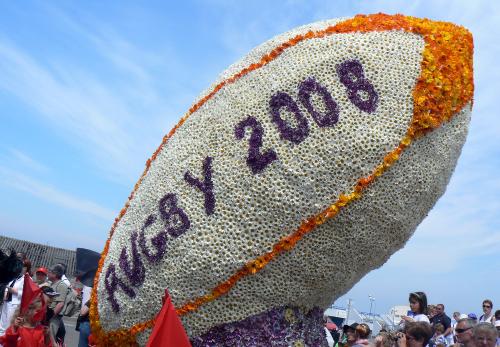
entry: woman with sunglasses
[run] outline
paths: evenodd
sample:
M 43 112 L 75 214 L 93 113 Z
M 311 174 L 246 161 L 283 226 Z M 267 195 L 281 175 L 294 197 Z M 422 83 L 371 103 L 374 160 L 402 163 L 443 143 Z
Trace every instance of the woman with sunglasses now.
M 493 304 L 491 300 L 487 299 L 485 299 L 482 304 L 482 307 L 484 314 L 480 316 L 478 323 L 479 322 L 486 322 L 494 324 L 495 323 L 494 316 L 492 312 Z
M 402 316 L 402 322 L 425 322 L 430 323 L 429 319 L 427 315 L 428 314 L 427 309 L 427 298 L 425 292 L 414 292 L 409 294 L 410 311 L 407 316 Z

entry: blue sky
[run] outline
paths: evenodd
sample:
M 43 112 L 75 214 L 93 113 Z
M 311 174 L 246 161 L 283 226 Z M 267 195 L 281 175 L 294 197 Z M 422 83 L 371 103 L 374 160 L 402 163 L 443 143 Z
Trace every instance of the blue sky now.
M 479 312 L 482 299 L 489 298 L 500 308 L 500 158 L 498 108 L 500 81 L 498 26 L 500 19 L 500 4 L 492 1 L 440 1 L 370 0 L 366 1 L 225 1 L 141 2 L 29 2 L 17 7 L 15 2 L 3 3 L 0 15 L 0 192 L 0 234 L 65 248 L 87 247 L 101 252 L 112 223 L 143 170 L 145 162 L 160 143 L 162 138 L 188 109 L 198 95 L 226 68 L 254 47 L 276 35 L 300 25 L 324 19 L 376 12 L 399 13 L 458 23 L 473 31 L 475 46 L 475 101 L 468 139 L 447 191 L 403 250 L 396 253 L 383 267 L 368 274 L 348 293 L 336 302 L 343 306 L 349 297 L 360 310 L 369 311 L 369 293 L 376 298 L 375 311 L 386 312 L 392 305 L 406 303 L 409 291 L 422 290 L 428 293 L 430 302 L 446 304 L 446 311 Z

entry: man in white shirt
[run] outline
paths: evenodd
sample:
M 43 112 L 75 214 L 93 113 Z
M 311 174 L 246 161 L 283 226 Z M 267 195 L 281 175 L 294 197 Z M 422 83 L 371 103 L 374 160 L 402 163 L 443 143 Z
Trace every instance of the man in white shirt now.
M 61 279 L 67 286 L 68 288 L 72 288 L 71 283 L 65 274 L 67 269 L 67 268 L 66 264 L 62 263 L 59 263 L 59 265 L 61 265 L 63 267 L 64 271 L 62 276 Z

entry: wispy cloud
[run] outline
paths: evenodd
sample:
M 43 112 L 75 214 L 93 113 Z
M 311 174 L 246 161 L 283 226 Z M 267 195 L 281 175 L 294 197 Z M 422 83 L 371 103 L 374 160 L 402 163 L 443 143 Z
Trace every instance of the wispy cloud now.
M 1 162 L 6 163 L 15 167 L 19 166 L 27 170 L 36 172 L 41 173 L 46 173 L 50 171 L 48 167 L 40 162 L 36 160 L 31 156 L 24 152 L 15 148 L 11 147 L 6 149 L 5 153 L 0 153 Z
M 194 66 L 187 66 L 177 50 L 178 46 L 176 35 L 165 35 L 152 47 L 143 40 L 138 41 L 130 37 L 139 34 L 129 35 L 125 34 L 118 29 L 116 23 L 105 21 L 94 13 L 85 10 L 80 7 L 63 9 L 57 6 L 44 4 L 44 9 L 50 17 L 77 39 L 88 44 L 91 53 L 95 54 L 114 70 L 120 83 L 113 86 L 114 90 L 118 90 L 122 100 L 130 100 L 127 104 L 130 110 L 141 117 L 148 116 L 150 123 L 160 123 L 164 128 L 167 123 L 165 119 L 168 114 L 166 110 L 177 112 L 173 114 L 175 122 L 188 109 L 192 98 L 196 96 L 199 90 L 192 90 L 190 74 Z M 141 14 L 144 18 L 155 17 L 156 13 L 151 13 L 145 7 L 141 7 L 140 11 L 145 11 Z M 187 97 L 187 104 L 183 109 L 181 101 Z M 149 129 L 157 130 L 158 126 L 154 124 Z M 186 44 L 183 48 L 190 47 Z
M 82 42 L 92 59 L 97 59 L 98 64 L 58 53 L 51 57 L 43 56 L 42 60 L 36 52 L 0 36 L 0 90 L 5 90 L 36 111 L 31 114 L 39 117 L 71 146 L 75 147 L 110 179 L 128 185 L 136 180 L 143 168 L 146 161 L 170 126 L 185 110 L 172 114 L 179 109 L 178 100 L 185 99 L 186 89 L 181 86 L 170 87 L 166 81 L 175 81 L 175 78 L 160 79 L 157 71 L 178 72 L 179 63 L 172 51 L 165 49 L 151 53 L 118 34 L 113 28 L 94 18 L 77 20 L 57 7 L 44 6 L 44 10 L 73 41 Z M 161 94 L 164 88 L 175 91 L 165 96 Z
M 12 45 L 4 41 L 0 41 L 0 72 L 3 76 L 0 80 L 0 88 L 8 91 L 28 105 L 37 110 L 44 119 L 72 144 L 77 145 L 86 152 L 94 154 L 104 163 L 114 165 L 121 170 L 108 169 L 115 173 L 119 171 L 127 171 L 130 160 L 130 154 L 135 155 L 134 142 L 125 127 L 134 125 L 126 124 L 133 119 L 127 108 L 117 97 L 112 94 L 106 86 L 89 77 L 80 76 L 72 77 L 58 75 Z
M 121 70 L 126 77 L 130 80 L 134 80 L 134 86 L 141 90 L 141 95 L 146 95 L 152 97 L 158 97 L 157 91 L 153 87 L 154 78 L 148 68 L 150 65 L 161 64 L 161 59 L 157 54 L 149 53 L 143 48 L 138 47 L 118 34 L 110 27 L 95 18 L 87 18 L 88 13 L 84 13 L 83 17 L 78 18 L 71 16 L 60 8 L 48 5 L 45 8 L 48 13 L 65 28 L 81 40 L 91 44 L 93 51 L 107 60 L 113 68 Z
M 44 201 L 66 209 L 72 210 L 108 221 L 112 220 L 116 213 L 116 212 L 101 206 L 98 204 L 88 200 L 79 198 L 63 192 L 52 186 L 43 183 L 23 174 L 0 166 L 0 182 L 4 185 L 22 191 L 26 192 Z

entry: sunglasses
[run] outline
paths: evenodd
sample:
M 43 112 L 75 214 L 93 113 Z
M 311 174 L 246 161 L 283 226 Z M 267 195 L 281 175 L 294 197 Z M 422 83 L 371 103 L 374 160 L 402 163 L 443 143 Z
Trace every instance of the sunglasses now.
M 483 308 L 491 308 L 491 306 L 489 305 L 482 305 Z
M 470 327 L 469 328 L 461 329 L 460 328 L 456 329 L 455 330 L 456 333 L 462 333 L 473 328 Z

